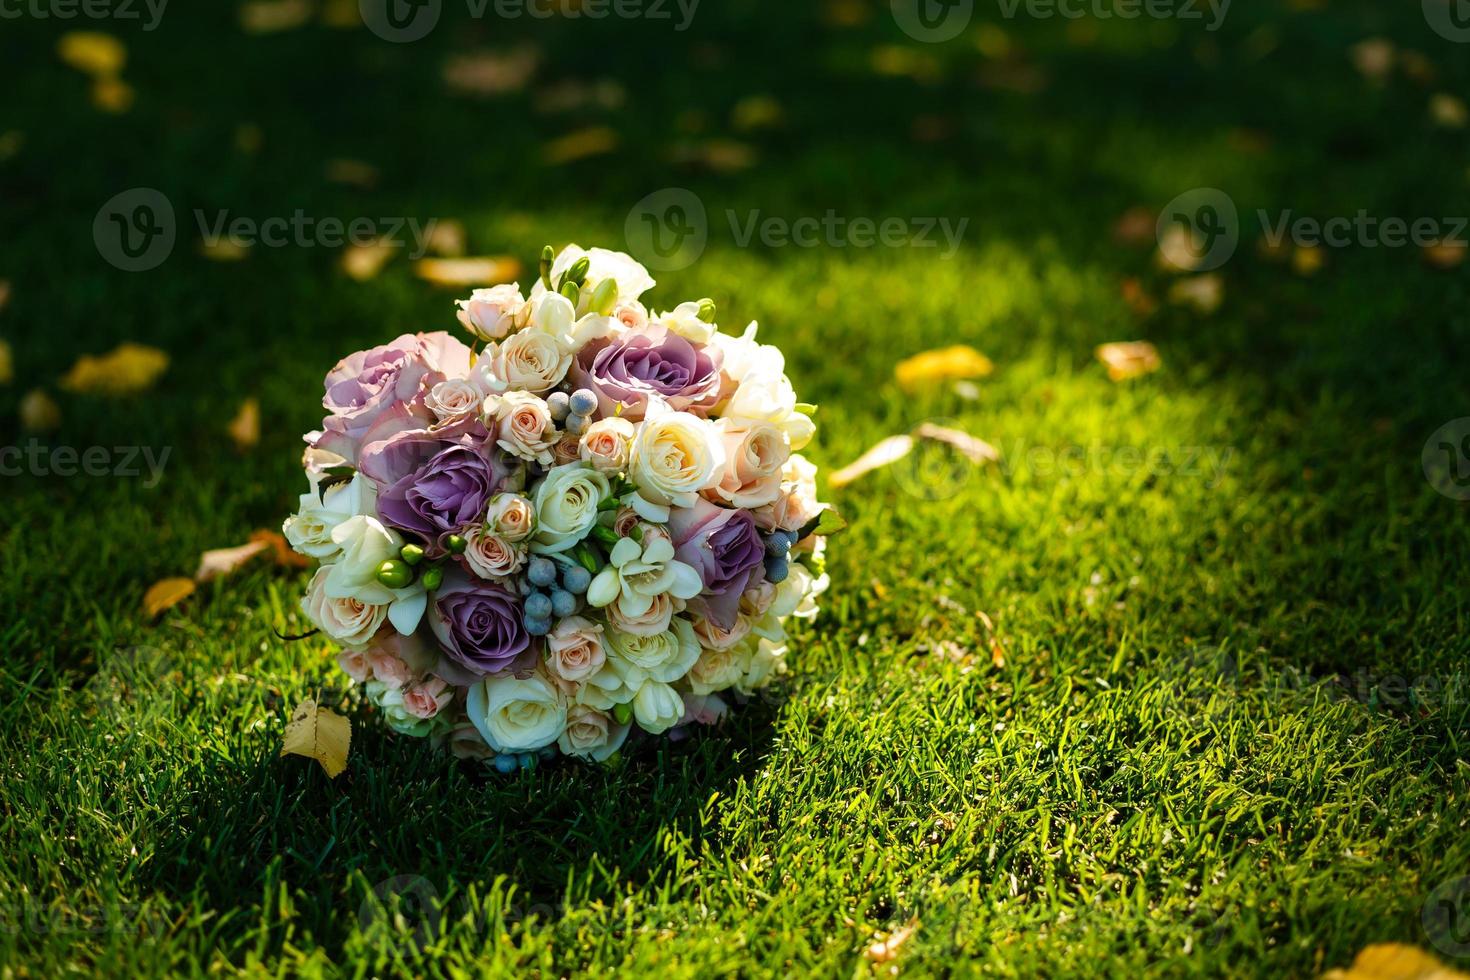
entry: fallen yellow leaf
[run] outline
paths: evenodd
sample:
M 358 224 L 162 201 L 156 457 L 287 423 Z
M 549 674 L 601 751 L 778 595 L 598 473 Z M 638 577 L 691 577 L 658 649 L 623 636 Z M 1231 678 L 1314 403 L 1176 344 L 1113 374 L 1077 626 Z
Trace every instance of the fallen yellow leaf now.
M 894 930 L 881 939 L 876 939 L 864 952 L 864 958 L 875 963 L 883 963 L 891 961 L 897 957 L 903 945 L 908 942 L 917 931 L 919 924 L 918 918 L 913 918 L 903 926 Z
M 394 247 L 380 239 L 366 244 L 351 244 L 343 253 L 341 259 L 341 268 L 352 279 L 359 282 L 369 281 L 377 276 L 394 254 Z
M 92 102 L 95 107 L 103 111 L 115 114 L 122 114 L 130 109 L 135 99 L 135 92 L 131 85 L 115 75 L 98 76 L 94 81 L 91 93 Z
M 1224 298 L 1224 280 L 1216 273 L 1205 273 L 1176 281 L 1171 285 L 1168 295 L 1169 301 L 1176 305 L 1189 306 L 1202 315 L 1210 315 L 1220 308 Z
M 292 550 L 282 533 L 268 529 L 259 529 L 250 534 L 249 542 L 263 542 L 271 549 L 273 562 L 280 567 L 306 568 L 311 566 L 313 560 Z
M 126 60 L 126 48 L 120 40 L 108 34 L 88 31 L 72 31 L 65 34 L 58 40 L 58 54 L 63 62 L 76 70 L 95 76 L 114 75 L 124 67 Z
M 438 285 L 459 288 L 469 286 L 487 286 L 514 281 L 521 271 L 521 265 L 515 258 L 501 256 L 433 259 L 429 258 L 420 259 L 415 266 L 415 272 L 421 278 Z
M 453 56 L 445 62 L 442 72 L 444 84 L 454 93 L 473 96 L 490 96 L 523 90 L 540 62 L 539 50 L 530 46 L 522 46 L 505 53 L 481 51 Z
M 908 390 L 913 390 L 932 383 L 948 380 L 982 378 L 991 375 L 994 366 L 987 357 L 968 345 L 955 345 L 949 347 L 923 352 L 899 362 L 895 368 L 895 376 L 900 386 Z
M 1312 246 L 1302 245 L 1296 247 L 1292 254 L 1291 265 L 1294 272 L 1305 277 L 1313 276 L 1326 265 L 1326 250 L 1319 246 Z
M 1463 100 L 1456 96 L 1442 92 L 1432 95 L 1429 106 L 1431 117 L 1435 124 L 1443 128 L 1454 129 L 1463 129 L 1470 120 L 1470 111 Z
M 312 5 L 302 0 L 250 0 L 239 7 L 239 20 L 242 30 L 250 34 L 266 34 L 296 29 L 304 25 L 311 17 Z
M 149 617 L 154 617 L 177 604 L 195 592 L 196 586 L 191 579 L 176 577 L 161 580 L 153 584 L 146 592 L 143 601 L 145 611 Z
M 227 432 L 238 450 L 242 452 L 254 447 L 260 440 L 260 411 L 258 399 L 251 397 L 244 400 L 235 416 L 227 426 Z
M 543 157 L 548 164 L 557 165 L 604 154 L 613 151 L 618 146 L 618 134 L 608 126 L 594 126 L 575 131 L 546 144 L 543 149 Z
M 245 259 L 249 253 L 249 247 L 228 238 L 218 238 L 213 240 L 205 240 L 200 242 L 199 251 L 204 258 L 218 262 L 236 262 Z
M 334 778 L 345 770 L 351 742 L 351 724 L 349 719 L 325 708 L 319 708 L 314 700 L 308 699 L 297 705 L 285 731 L 281 756 L 292 754 L 317 760 L 330 778 Z
M 1322 976 L 1322 980 L 1470 980 L 1470 976 L 1444 965 L 1431 955 L 1413 946 L 1399 943 L 1384 943 L 1367 946 L 1357 956 L 1350 968 L 1330 970 Z
M 376 186 L 380 178 L 380 172 L 377 167 L 364 161 L 346 158 L 339 158 L 326 161 L 324 168 L 324 175 L 328 181 L 339 184 L 369 190 Z
M 214 549 L 202 553 L 199 566 L 193 579 L 199 583 L 204 583 L 233 573 L 253 558 L 270 547 L 270 542 L 263 540 L 255 540 L 243 545 L 228 548 Z
M 13 380 L 13 357 L 12 350 L 8 342 L 0 339 L 0 385 L 9 385 Z
M 428 249 L 439 255 L 446 257 L 459 257 L 465 254 L 467 247 L 467 234 L 464 226 L 460 221 L 453 219 L 441 219 L 433 224 L 427 239 Z
M 22 427 L 28 431 L 38 433 L 46 432 L 56 429 L 61 424 L 61 412 L 55 401 L 42 389 L 32 389 L 23 396 L 19 405 L 19 415 Z
M 1349 56 L 1356 70 L 1364 77 L 1372 81 L 1382 81 L 1391 71 L 1397 58 L 1397 49 L 1391 41 L 1380 37 L 1374 37 L 1359 42 L 1349 47 Z
M 1426 262 L 1433 267 L 1439 269 L 1451 269 L 1456 267 L 1464 261 L 1467 253 L 1467 243 L 1462 240 L 1445 240 L 1426 245 L 1422 251 Z
M 1095 355 L 1107 368 L 1110 379 L 1116 382 L 1126 380 L 1156 371 L 1161 365 L 1161 360 L 1154 345 L 1145 341 L 1107 343 L 1099 346 L 1095 349 Z
M 159 349 L 126 341 L 108 354 L 99 356 L 85 355 L 80 357 L 60 383 L 63 389 L 74 392 L 110 395 L 124 395 L 147 390 L 169 367 L 169 355 Z
M 913 432 L 913 436 L 944 443 L 957 449 L 975 463 L 997 462 L 1000 458 L 999 451 L 989 443 L 964 431 L 926 422 L 918 426 Z
M 914 443 L 913 437 L 909 435 L 895 435 L 883 439 L 861 455 L 858 459 L 846 466 L 829 474 L 828 484 L 835 489 L 844 486 L 871 471 L 891 464 L 906 456 L 912 451 Z
M 0 279 L 0 311 L 3 311 L 8 304 L 12 290 L 10 280 Z
M 323 7 L 320 18 L 322 25 L 336 29 L 345 29 L 363 27 L 359 2 L 355 0 L 327 0 Z
M 731 111 L 732 126 L 737 130 L 744 131 L 773 127 L 781 123 L 784 114 L 781 104 L 774 98 L 768 95 L 755 95 L 742 98 Z

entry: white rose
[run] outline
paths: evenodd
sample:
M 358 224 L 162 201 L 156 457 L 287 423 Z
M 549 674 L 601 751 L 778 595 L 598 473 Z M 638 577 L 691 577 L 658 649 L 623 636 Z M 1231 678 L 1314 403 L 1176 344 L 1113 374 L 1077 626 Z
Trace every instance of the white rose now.
M 558 553 L 570 549 L 586 535 L 597 521 L 599 503 L 611 494 L 611 487 L 605 475 L 580 462 L 553 467 L 536 487 L 533 497 L 537 526 L 531 545 L 531 551 L 542 554 Z
M 655 680 L 668 683 L 678 680 L 686 674 L 700 655 L 701 649 L 692 625 L 688 620 L 681 617 L 673 620 L 668 630 L 653 636 L 638 636 L 611 629 L 607 635 L 607 643 L 613 655 L 622 657 L 641 669 Z
M 760 344 L 755 340 L 758 329 L 757 323 L 752 320 L 741 337 L 735 337 L 720 333 L 715 334 L 710 343 L 722 352 L 721 371 L 732 381 L 739 383 L 749 374 L 781 375 L 785 373 L 784 356 L 778 347 Z
M 321 560 L 328 560 L 340 553 L 340 545 L 332 540 L 332 534 L 338 525 L 355 516 L 375 513 L 375 484 L 358 474 L 349 481 L 337 484 L 327 489 L 324 494 L 317 492 L 317 481 L 313 481 L 312 491 L 300 496 L 297 514 L 287 519 L 283 526 L 283 534 L 296 552 Z
M 815 431 L 815 425 L 808 416 L 796 410 L 796 397 L 792 384 L 785 374 L 753 370 L 742 378 L 727 401 L 717 409 L 718 416 L 733 423 L 743 423 L 748 426 L 760 423 L 768 423 L 780 429 L 787 437 L 793 451 L 799 450 L 809 443 Z
M 489 288 L 474 289 L 469 299 L 455 301 L 460 310 L 457 315 L 460 322 L 471 334 L 485 341 L 499 341 L 521 325 L 517 321 L 525 302 L 520 292 L 518 284 L 502 284 Z
M 388 605 L 367 603 L 357 598 L 342 598 L 330 596 L 325 585 L 331 566 L 323 566 L 317 570 L 301 603 L 302 610 L 314 624 L 334 640 L 348 647 L 362 647 L 368 644 L 387 618 Z
M 574 705 L 569 708 L 566 728 L 557 743 L 563 753 L 601 762 L 613 755 L 624 743 L 631 728 L 631 723 L 618 724 L 606 712 L 583 705 Z
M 500 752 L 527 752 L 552 744 L 560 737 L 566 727 L 568 706 L 563 694 L 545 677 L 537 673 L 523 679 L 507 674 L 487 676 L 468 689 L 466 714 L 488 744 Z
M 594 422 L 584 431 L 579 441 L 580 458 L 604 473 L 621 473 L 627 469 L 631 444 L 635 433 L 634 423 L 619 417 L 607 417 Z
M 695 302 L 685 302 L 678 305 L 674 310 L 659 314 L 655 320 L 668 330 L 694 343 L 704 344 L 709 343 L 717 331 L 716 325 L 700 319 L 698 315 L 699 304 Z
M 513 390 L 500 395 L 491 395 L 485 398 L 483 408 L 485 425 L 496 432 L 497 444 L 507 452 L 522 459 L 547 465 L 552 463 L 552 448 L 560 437 L 554 426 L 548 405 L 543 399 L 526 391 Z
M 648 502 L 661 507 L 672 506 L 692 507 L 699 491 L 713 485 L 724 465 L 724 452 L 713 425 L 689 413 L 667 412 L 648 417 L 638 425 L 630 452 L 629 475 L 638 488 L 638 495 Z
M 400 633 L 407 635 L 415 632 L 427 604 L 427 594 L 419 579 L 402 589 L 390 589 L 377 581 L 377 570 L 384 560 L 398 558 L 404 540 L 394 531 L 386 527 L 374 517 L 359 514 L 337 526 L 332 533 L 332 540 L 341 550 L 339 560 L 322 568 L 327 573 L 323 585 L 328 596 L 335 599 L 356 599 L 364 603 L 387 606 L 389 619 Z
M 485 394 L 475 384 L 466 379 L 455 378 L 442 381 L 435 385 L 425 399 L 425 405 L 441 423 L 465 418 L 477 411 Z
M 550 334 L 527 330 L 513 335 L 481 356 L 474 370 L 475 381 L 486 390 L 495 394 L 515 390 L 537 393 L 548 391 L 562 381 L 571 365 L 572 353 Z

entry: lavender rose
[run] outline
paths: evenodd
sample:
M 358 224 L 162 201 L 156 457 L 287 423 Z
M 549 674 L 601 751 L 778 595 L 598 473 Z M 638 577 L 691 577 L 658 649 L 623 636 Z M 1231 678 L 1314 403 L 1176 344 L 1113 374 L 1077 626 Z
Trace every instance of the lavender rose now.
M 689 603 L 689 610 L 728 632 L 736 623 L 741 595 L 749 587 L 763 580 L 764 545 L 749 511 L 724 509 L 700 498 L 692 508 L 672 508 L 668 526 L 675 542 L 677 559 L 694 567 L 705 585 L 701 594 Z
M 427 619 L 448 659 L 476 675 L 496 673 L 518 666 L 517 661 L 530 648 L 530 638 L 523 628 L 520 598 L 505 589 L 485 583 L 475 583 L 459 573 L 451 573 L 434 595 Z
M 589 343 L 574 361 L 571 372 L 575 382 L 598 393 L 600 414 L 636 421 L 643 418 L 649 398 L 657 395 L 675 410 L 702 413 L 715 405 L 720 395 L 722 355 L 718 349 L 694 343 L 663 328 L 656 326 L 630 331 L 619 338 Z
M 432 423 L 434 417 L 423 404 L 428 392 L 440 381 L 469 374 L 471 352 L 467 346 L 443 331 L 424 334 L 403 334 L 388 344 L 357 352 L 340 361 L 326 377 L 323 405 L 329 414 L 314 444 L 355 462 L 363 437 L 382 414 L 401 405 Z
M 377 508 L 383 523 L 405 533 L 425 539 L 432 553 L 437 553 L 441 536 L 461 531 L 484 517 L 488 503 L 499 488 L 505 472 L 484 449 L 467 444 L 454 444 L 437 452 L 418 470 L 405 476 L 387 488 L 378 498 Z

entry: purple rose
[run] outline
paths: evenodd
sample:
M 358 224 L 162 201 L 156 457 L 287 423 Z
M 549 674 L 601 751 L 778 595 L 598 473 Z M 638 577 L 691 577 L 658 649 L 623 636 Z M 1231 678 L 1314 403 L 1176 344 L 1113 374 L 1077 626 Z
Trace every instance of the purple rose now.
M 404 476 L 381 493 L 377 501 L 378 514 L 385 524 L 427 542 L 431 553 L 440 553 L 440 537 L 456 532 L 484 518 L 488 501 L 499 488 L 507 469 L 498 464 L 488 450 L 471 443 L 458 443 L 439 449 L 421 468 Z
M 606 417 L 615 414 L 621 404 L 620 416 L 633 421 L 643 419 L 650 396 L 659 396 L 675 410 L 702 414 L 717 403 L 720 395 L 722 354 L 718 349 L 694 343 L 659 326 L 631 331 L 619 338 L 590 343 L 580 352 L 570 371 L 577 385 L 590 388 L 598 395 L 601 414 Z
M 518 668 L 520 658 L 530 650 L 531 641 L 522 624 L 522 604 L 520 598 L 497 586 L 471 580 L 459 573 L 451 573 L 431 598 L 427 616 L 431 630 L 442 646 L 447 658 L 477 676 Z
M 403 334 L 390 343 L 352 354 L 338 363 L 326 376 L 323 406 L 329 412 L 315 446 L 340 454 L 355 464 L 365 434 L 383 414 L 402 405 L 429 424 L 434 419 L 422 403 L 432 386 L 449 377 L 466 377 L 470 368 L 470 348 L 443 331 L 419 335 Z
M 741 594 L 750 587 L 759 584 L 764 578 L 764 546 L 750 512 L 738 509 L 724 509 L 700 498 L 692 508 L 672 508 L 668 526 L 674 541 L 677 559 L 694 567 L 704 583 L 704 591 L 689 604 L 692 611 L 724 630 L 729 630 L 735 625 Z

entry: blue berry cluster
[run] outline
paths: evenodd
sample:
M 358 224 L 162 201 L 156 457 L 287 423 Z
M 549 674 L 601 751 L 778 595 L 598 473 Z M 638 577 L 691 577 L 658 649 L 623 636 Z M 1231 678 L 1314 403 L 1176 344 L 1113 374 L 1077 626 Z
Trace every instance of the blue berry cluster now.
M 557 562 L 542 556 L 531 557 L 527 570 L 527 579 L 534 588 L 525 598 L 523 624 L 529 634 L 542 637 L 551 631 L 553 620 L 572 615 L 578 610 L 580 603 L 579 596 L 584 595 L 591 583 L 591 574 L 583 566 L 571 564 L 559 569 Z

